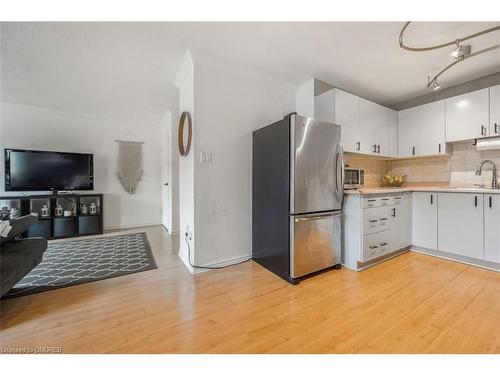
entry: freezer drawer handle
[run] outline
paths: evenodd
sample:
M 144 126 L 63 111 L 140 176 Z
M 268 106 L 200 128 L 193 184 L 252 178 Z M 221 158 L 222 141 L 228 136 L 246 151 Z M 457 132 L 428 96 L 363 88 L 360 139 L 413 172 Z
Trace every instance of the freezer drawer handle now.
M 324 214 L 326 215 L 311 216 L 299 218 L 295 218 L 294 221 L 296 222 L 300 222 L 309 221 L 318 220 L 322 219 L 336 216 L 340 216 L 342 214 Z

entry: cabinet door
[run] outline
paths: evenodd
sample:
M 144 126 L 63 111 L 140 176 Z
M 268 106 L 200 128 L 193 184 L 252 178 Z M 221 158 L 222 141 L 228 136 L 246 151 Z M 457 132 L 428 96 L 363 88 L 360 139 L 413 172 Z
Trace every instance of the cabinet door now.
M 335 90 L 333 89 L 314 97 L 314 118 L 318 120 L 327 122 L 331 123 L 335 123 Z
M 365 154 L 369 154 L 385 156 L 388 154 L 388 110 L 384 107 L 364 99 L 360 98 L 359 130 L 361 141 L 361 152 Z
M 412 240 L 411 236 L 412 232 L 412 226 L 411 228 L 412 221 L 411 214 L 412 210 L 411 203 L 411 194 L 405 194 L 400 204 L 397 204 L 389 208 L 391 222 L 390 223 L 390 248 L 392 252 L 410 246 Z
M 484 195 L 484 234 L 485 238 L 484 245 L 485 245 L 484 252 L 484 260 L 492 262 L 500 263 L 500 195 L 496 194 L 492 195 Z
M 388 156 L 393 157 L 398 157 L 398 116 L 397 111 L 389 110 L 388 115 L 388 139 L 389 143 L 388 148 Z
M 490 98 L 490 136 L 496 136 L 500 135 L 500 85 L 489 88 Z
M 439 193 L 438 204 L 438 251 L 450 253 L 477 259 L 483 259 L 483 198 L 481 194 L 459 193 Z
M 361 152 L 361 141 L 359 135 L 359 97 L 338 89 L 335 89 L 335 123 L 341 126 L 341 136 L 345 151 L 354 152 Z
M 489 135 L 489 88 L 446 99 L 446 141 L 451 142 L 485 137 Z
M 437 218 L 438 194 L 433 192 L 416 192 L 413 193 L 412 216 L 413 237 L 412 242 L 413 245 L 433 250 L 437 250 L 437 229 Z
M 417 144 L 419 140 L 419 121 L 418 116 L 419 112 L 418 107 L 408 109 L 404 110 L 398 112 L 398 155 L 401 157 L 406 157 L 415 155 L 413 151 L 418 152 L 417 148 Z
M 377 154 L 381 156 L 389 156 L 389 110 L 381 105 L 375 104 L 375 110 L 374 108 L 375 118 L 375 143 L 377 146 Z
M 418 155 L 437 155 L 445 152 L 445 104 L 444 100 L 439 101 L 419 106 L 420 113 L 419 114 L 419 136 Z

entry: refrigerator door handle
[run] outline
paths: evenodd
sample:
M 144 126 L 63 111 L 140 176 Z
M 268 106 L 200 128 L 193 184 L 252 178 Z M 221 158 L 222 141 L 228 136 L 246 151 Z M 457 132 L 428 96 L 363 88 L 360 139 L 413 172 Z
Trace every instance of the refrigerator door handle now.
M 336 216 L 340 216 L 343 214 L 341 213 L 331 213 L 327 214 L 310 216 L 295 218 L 294 221 L 297 222 L 311 221 L 315 220 L 319 220 L 330 217 Z
M 337 145 L 337 151 L 335 159 L 335 193 L 337 202 L 341 203 L 343 199 L 344 181 L 345 168 L 344 159 L 344 152 L 342 143 L 339 142 Z M 340 176 L 338 175 L 340 171 Z

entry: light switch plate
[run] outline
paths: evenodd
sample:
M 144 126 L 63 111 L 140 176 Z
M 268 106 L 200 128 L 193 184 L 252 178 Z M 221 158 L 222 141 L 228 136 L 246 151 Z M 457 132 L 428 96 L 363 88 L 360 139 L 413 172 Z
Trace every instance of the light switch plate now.
M 201 152 L 200 155 L 200 163 L 204 163 L 208 164 L 212 163 L 212 153 L 210 152 Z

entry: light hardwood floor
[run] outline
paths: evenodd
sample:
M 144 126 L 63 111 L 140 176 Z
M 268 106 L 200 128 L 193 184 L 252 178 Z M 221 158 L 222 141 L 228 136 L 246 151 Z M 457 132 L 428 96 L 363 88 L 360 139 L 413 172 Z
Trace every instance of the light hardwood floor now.
M 111 353 L 500 353 L 500 273 L 415 253 L 407 253 L 359 273 L 345 269 L 324 273 L 304 281 L 297 286 L 291 286 L 257 264 L 249 262 L 223 270 L 212 271 L 192 276 L 177 257 L 178 239 L 172 238 L 160 227 L 146 227 L 128 232 L 146 231 L 158 264 L 158 269 L 0 302 L 1 314 L 0 346 L 6 348 L 19 347 L 60 346 L 63 352 Z

